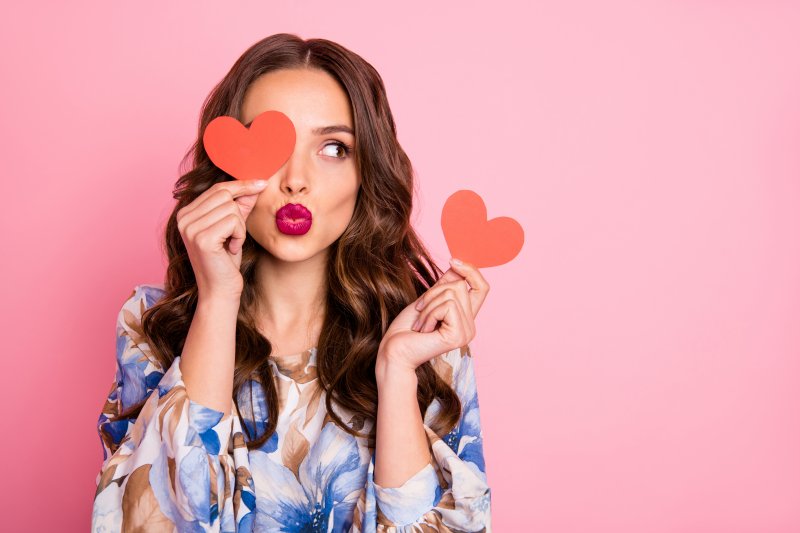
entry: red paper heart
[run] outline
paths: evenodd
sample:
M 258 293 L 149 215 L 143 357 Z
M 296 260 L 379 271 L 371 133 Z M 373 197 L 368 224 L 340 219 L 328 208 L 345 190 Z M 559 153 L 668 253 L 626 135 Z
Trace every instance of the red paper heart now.
M 288 160 L 294 149 L 296 138 L 295 128 L 289 117 L 279 111 L 269 110 L 258 115 L 252 122 L 249 129 L 240 123 L 236 118 L 228 116 L 219 116 L 212 120 L 205 129 L 203 136 L 204 147 L 212 162 L 220 169 L 239 180 L 268 179 Z
M 511 217 L 498 217 L 487 221 L 487 212 L 483 199 L 475 192 L 468 190 L 459 190 L 448 198 L 443 208 L 441 222 L 446 241 L 452 256 L 470 263 L 479 268 L 500 265 L 511 261 L 521 250 L 524 240 L 524 233 L 520 224 Z

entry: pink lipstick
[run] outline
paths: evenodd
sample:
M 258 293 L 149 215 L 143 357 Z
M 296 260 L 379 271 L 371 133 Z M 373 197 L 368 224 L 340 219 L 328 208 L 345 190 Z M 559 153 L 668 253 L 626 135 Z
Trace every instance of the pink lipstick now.
M 297 204 L 289 203 L 280 208 L 276 214 L 276 225 L 281 232 L 288 235 L 301 235 L 308 232 L 312 223 L 312 214 L 306 207 L 301 204 Z

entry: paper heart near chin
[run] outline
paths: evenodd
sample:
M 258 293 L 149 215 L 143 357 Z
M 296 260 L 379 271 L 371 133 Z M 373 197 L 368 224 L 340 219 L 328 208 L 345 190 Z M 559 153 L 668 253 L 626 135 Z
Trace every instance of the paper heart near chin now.
M 502 265 L 514 259 L 521 249 L 524 241 L 524 233 L 522 227 L 515 219 L 508 217 L 498 217 L 487 221 L 487 211 L 483 199 L 472 190 L 459 190 L 448 198 L 443 208 L 441 220 L 442 227 L 451 256 L 465 261 L 479 268 Z

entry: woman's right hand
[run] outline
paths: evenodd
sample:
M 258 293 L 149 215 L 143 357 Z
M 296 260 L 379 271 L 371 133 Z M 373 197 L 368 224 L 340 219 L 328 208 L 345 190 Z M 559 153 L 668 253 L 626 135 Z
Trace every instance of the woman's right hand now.
M 266 186 L 266 180 L 261 186 L 257 185 L 258 180 L 235 180 L 215 183 L 190 203 L 177 211 L 177 225 L 187 251 L 195 276 L 199 294 L 205 297 L 239 298 L 243 289 L 243 279 L 240 272 L 242 247 L 247 235 L 246 220 L 255 205 L 258 195 Z

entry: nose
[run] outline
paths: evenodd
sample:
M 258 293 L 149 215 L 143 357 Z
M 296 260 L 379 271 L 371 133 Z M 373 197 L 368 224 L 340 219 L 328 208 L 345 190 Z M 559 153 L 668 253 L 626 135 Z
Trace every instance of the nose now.
M 295 196 L 308 191 L 309 185 L 309 181 L 308 174 L 310 165 L 303 159 L 303 155 L 296 150 L 284 165 L 280 183 L 280 188 L 283 193 L 289 196 Z

